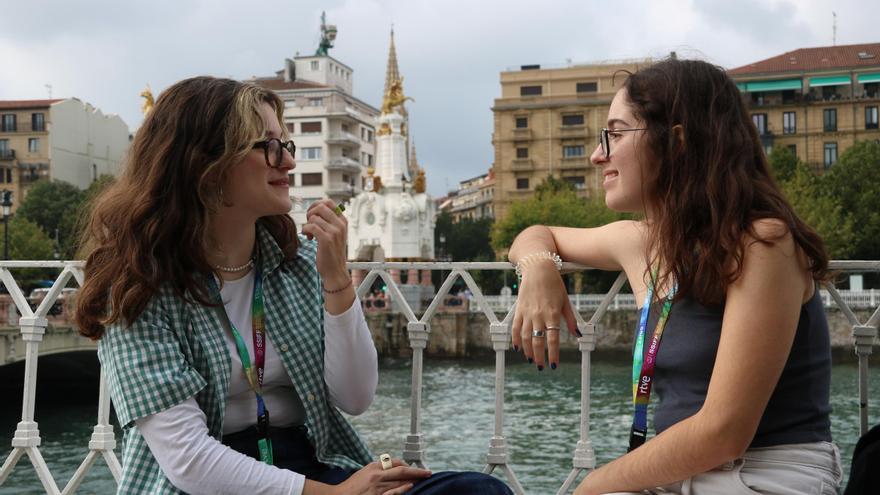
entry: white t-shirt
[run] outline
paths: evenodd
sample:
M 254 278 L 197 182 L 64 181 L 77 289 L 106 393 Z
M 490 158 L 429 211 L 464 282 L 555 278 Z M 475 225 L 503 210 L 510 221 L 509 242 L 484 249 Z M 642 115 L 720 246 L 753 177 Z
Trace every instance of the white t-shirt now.
M 231 449 L 209 435 L 204 413 L 192 397 L 185 401 L 159 413 L 135 420 L 140 432 L 166 476 L 177 488 L 192 494 L 228 494 L 246 493 L 250 495 L 277 494 L 301 495 L 305 479 L 303 475 L 268 465 Z M 377 354 L 358 298 L 345 313 L 337 315 L 324 314 L 325 345 L 324 376 L 332 404 L 347 413 L 356 415 L 365 411 L 372 402 L 378 381 Z M 272 426 L 283 427 L 301 423 L 304 417 L 303 406 L 272 342 L 271 336 L 267 334 L 263 391 Z M 256 422 L 256 398 L 247 381 L 233 337 L 227 331 L 226 344 L 231 356 L 232 369 L 222 432 L 228 434 L 246 429 Z M 254 277 L 252 271 L 241 279 L 225 282 L 220 294 L 227 314 L 245 342 L 253 365 L 252 316 L 251 312 Z

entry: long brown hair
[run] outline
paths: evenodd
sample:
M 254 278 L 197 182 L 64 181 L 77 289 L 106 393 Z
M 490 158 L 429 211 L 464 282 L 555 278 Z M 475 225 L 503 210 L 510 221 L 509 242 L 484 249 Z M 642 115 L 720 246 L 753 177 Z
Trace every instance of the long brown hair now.
M 809 268 L 816 280 L 824 280 L 828 274 L 828 258 L 823 242 L 816 232 L 798 217 L 771 175 L 761 142 L 737 86 L 723 69 L 702 61 L 669 58 L 628 76 L 623 86 L 635 114 L 646 126 L 647 151 L 643 195 L 652 212 L 648 222 L 648 266 L 661 265 L 660 286 L 673 277 L 679 282 L 679 298 L 689 294 L 705 304 L 722 302 L 728 286 L 742 273 L 743 236 L 750 236 L 758 242 L 771 243 L 780 237 L 764 238 L 755 231 L 753 224 L 758 219 L 779 219 L 809 260 Z
M 82 255 L 86 258 L 85 280 L 77 299 L 76 322 L 82 335 L 95 339 L 102 337 L 106 325 L 121 321 L 129 324 L 139 317 L 150 300 L 162 287 L 169 288 L 186 301 L 212 305 L 203 277 L 215 271 L 206 259 L 209 241 L 207 229 L 208 217 L 224 204 L 221 185 L 231 167 L 241 162 L 255 142 L 266 137 L 265 124 L 258 110 L 264 101 L 274 107 L 280 123 L 284 105 L 275 93 L 252 84 L 210 77 L 195 77 L 178 82 L 162 93 L 135 136 L 126 158 L 125 170 L 119 179 L 96 199 L 82 236 Z M 288 259 L 295 257 L 297 246 L 296 228 L 289 215 L 278 215 L 259 219 L 272 234 Z

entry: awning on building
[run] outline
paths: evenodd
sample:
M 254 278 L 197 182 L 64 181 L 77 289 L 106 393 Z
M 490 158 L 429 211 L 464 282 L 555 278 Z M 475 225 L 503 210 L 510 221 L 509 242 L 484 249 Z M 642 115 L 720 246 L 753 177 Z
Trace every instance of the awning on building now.
M 841 76 L 836 76 L 814 77 L 810 78 L 809 83 L 810 87 L 834 86 L 841 85 L 850 85 L 852 81 L 850 75 L 843 75 Z
M 880 73 L 870 73 L 866 74 L 858 74 L 858 82 L 863 84 L 866 83 L 876 83 L 880 82 Z
M 744 83 L 737 83 L 741 90 L 748 92 L 781 91 L 784 90 L 798 90 L 802 89 L 802 79 L 787 79 L 785 80 L 759 81 L 751 81 Z M 745 89 L 741 88 L 744 84 Z

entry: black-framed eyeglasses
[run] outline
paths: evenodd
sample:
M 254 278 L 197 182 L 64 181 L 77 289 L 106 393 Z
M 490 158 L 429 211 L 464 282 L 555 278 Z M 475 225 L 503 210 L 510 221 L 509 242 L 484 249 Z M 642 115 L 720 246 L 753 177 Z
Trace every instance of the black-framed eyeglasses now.
M 609 133 L 639 131 L 647 130 L 647 128 L 633 128 L 615 129 L 601 128 L 599 143 L 603 151 L 605 158 L 609 158 L 611 150 L 610 148 Z
M 262 148 L 264 151 L 266 163 L 270 168 L 278 168 L 281 164 L 283 160 L 283 150 L 286 149 L 293 157 L 296 150 L 296 146 L 293 140 L 283 141 L 277 138 L 270 138 L 263 141 L 258 142 L 253 145 L 253 148 Z

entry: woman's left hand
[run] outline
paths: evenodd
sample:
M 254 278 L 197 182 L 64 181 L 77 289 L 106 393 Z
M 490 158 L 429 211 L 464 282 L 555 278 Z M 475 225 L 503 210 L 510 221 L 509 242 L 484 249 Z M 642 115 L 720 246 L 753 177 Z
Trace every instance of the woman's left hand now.
M 317 253 L 316 268 L 326 286 L 332 289 L 346 284 L 349 280 L 349 276 L 346 266 L 346 259 L 347 219 L 341 214 L 336 212 L 336 205 L 331 199 L 323 199 L 312 204 L 308 209 L 306 215 L 306 224 L 302 226 L 301 232 L 310 239 L 316 239 L 319 246 Z

